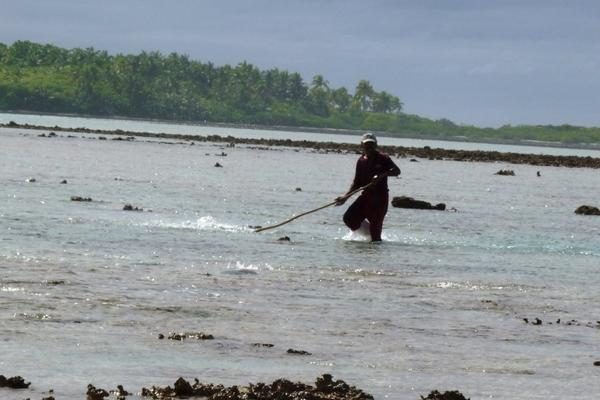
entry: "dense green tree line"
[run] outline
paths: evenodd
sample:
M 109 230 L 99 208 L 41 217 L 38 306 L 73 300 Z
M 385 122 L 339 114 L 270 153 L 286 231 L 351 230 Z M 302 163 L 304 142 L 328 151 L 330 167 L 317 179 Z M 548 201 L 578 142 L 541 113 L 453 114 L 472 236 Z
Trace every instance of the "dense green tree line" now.
M 506 126 L 496 129 L 457 125 L 448 120 L 433 120 L 403 113 L 403 105 L 399 98 L 385 91 L 376 91 L 367 79 L 358 82 L 353 93 L 343 87 L 333 89 L 322 75 L 317 75 L 308 83 L 297 73 L 277 69 L 261 70 L 245 61 L 235 66 L 199 62 L 175 53 L 164 55 L 158 52 L 145 52 L 135 55 L 113 55 L 90 48 L 64 49 L 56 46 L 17 40 L 11 45 L 0 44 L 0 110 L 18 110 L 55 113 L 75 113 L 100 116 L 119 116 L 168 120 L 220 122 L 374 130 L 407 137 L 452 138 L 514 141 L 520 139 L 587 143 L 600 141 L 600 129 L 569 126 Z
M 325 125 L 332 114 L 395 113 L 401 110 L 400 100 L 384 91 L 376 92 L 368 81 L 360 81 L 353 96 L 346 88 L 330 89 L 327 81 L 320 75 L 315 76 L 311 84 L 307 85 L 299 74 L 275 69 L 262 71 L 245 61 L 234 67 L 228 65 L 217 67 L 211 63 L 202 63 L 174 53 L 165 56 L 157 52 L 112 56 L 104 51 L 97 51 L 92 48 L 69 50 L 50 45 L 43 45 L 19 40 L 10 46 L 0 44 L 0 108 L 39 111 L 84 113 L 94 115 L 112 115 L 197 121 L 220 121 L 233 122 Z

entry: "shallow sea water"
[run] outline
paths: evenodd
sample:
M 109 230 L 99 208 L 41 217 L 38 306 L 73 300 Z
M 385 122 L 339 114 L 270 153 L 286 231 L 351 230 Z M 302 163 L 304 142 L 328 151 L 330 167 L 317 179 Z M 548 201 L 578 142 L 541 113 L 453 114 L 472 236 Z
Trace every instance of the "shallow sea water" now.
M 146 140 L 124 141 L 97 140 L 97 135 L 61 134 L 55 138 L 37 137 L 42 132 L 0 128 L 0 375 L 23 375 L 33 385 L 25 391 L 0 389 L 0 399 L 41 398 L 51 387 L 57 399 L 82 399 L 88 383 L 110 390 L 121 384 L 136 394 L 143 387 L 171 385 L 179 377 L 229 385 L 286 378 L 310 383 L 325 372 L 373 394 L 376 399 L 417 399 L 433 390 L 458 390 L 472 399 L 595 399 L 600 389 L 600 369 L 592 364 L 600 359 L 599 301 L 600 219 L 575 215 L 573 211 L 581 204 L 597 205 L 600 176 L 596 170 L 442 161 L 396 159 L 403 175 L 389 181 L 391 196 L 407 195 L 434 203 L 445 202 L 455 213 L 389 208 L 381 245 L 353 238 L 340 221 L 346 207 L 330 207 L 273 230 L 257 233 L 249 226 L 273 224 L 329 202 L 348 188 L 357 156 L 288 149 Z M 213 341 L 160 341 L 157 335 L 188 331 L 214 334 Z M 515 177 L 493 175 L 498 169 L 514 169 Z M 311 352 L 310 356 L 287 355 L 288 348 Z M 71 202 L 70 196 L 92 197 L 93 202 Z M 141 212 L 122 211 L 125 203 L 145 209 Z M 543 320 L 538 327 L 522 318 Z M 254 343 L 271 343 L 273 348 L 255 347 Z

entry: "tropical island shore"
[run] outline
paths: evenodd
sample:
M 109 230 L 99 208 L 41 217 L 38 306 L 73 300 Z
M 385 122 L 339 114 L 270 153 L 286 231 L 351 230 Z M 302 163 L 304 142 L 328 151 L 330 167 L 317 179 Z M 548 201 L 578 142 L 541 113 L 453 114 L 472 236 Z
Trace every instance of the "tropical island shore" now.
M 499 127 L 481 127 L 454 122 L 446 118 L 433 119 L 405 112 L 405 105 L 400 98 L 384 90 L 378 90 L 366 79 L 359 80 L 353 88 L 332 87 L 323 75 L 317 73 L 310 80 L 295 72 L 274 68 L 263 70 L 245 61 L 232 65 L 217 66 L 213 63 L 194 60 L 183 54 L 172 53 L 167 56 L 155 51 L 148 53 L 111 55 L 106 51 L 89 48 L 66 49 L 54 45 L 18 40 L 10 44 L 0 43 L 0 80 L 3 84 L 0 107 L 3 112 L 45 113 L 113 118 L 117 116 L 174 122 L 187 121 L 203 124 L 250 126 L 254 128 L 317 131 L 332 133 L 346 131 L 372 131 L 393 137 L 550 146 L 596 148 L 600 142 L 600 128 L 569 125 L 516 125 L 506 124 Z
M 600 168 L 600 158 L 591 157 L 532 154 L 525 154 L 508 152 L 470 150 L 459 150 L 432 148 L 428 146 L 420 147 L 390 146 L 380 145 L 382 151 L 399 158 L 438 160 L 447 160 L 467 162 L 501 162 L 515 164 L 523 164 L 537 166 L 547 166 L 577 168 Z M 6 124 L 0 124 L 0 128 L 25 129 L 43 131 L 51 131 L 51 135 L 56 135 L 53 131 L 60 132 L 95 134 L 116 136 L 115 139 L 142 137 L 146 138 L 180 140 L 188 142 L 217 142 L 226 143 L 232 146 L 237 144 L 275 146 L 312 149 L 323 152 L 348 153 L 356 153 L 360 151 L 359 144 L 310 141 L 305 140 L 250 138 L 238 138 L 231 136 L 209 135 L 205 136 L 180 134 L 156 133 L 118 130 L 106 130 L 82 128 L 67 128 L 56 126 L 52 127 L 26 124 L 19 124 L 11 121 Z

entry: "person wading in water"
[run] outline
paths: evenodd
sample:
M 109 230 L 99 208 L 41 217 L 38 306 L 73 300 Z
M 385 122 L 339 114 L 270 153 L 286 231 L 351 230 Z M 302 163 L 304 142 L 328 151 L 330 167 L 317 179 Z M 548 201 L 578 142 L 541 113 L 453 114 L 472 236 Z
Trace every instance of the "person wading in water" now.
M 370 233 L 371 241 L 376 242 L 381 241 L 381 235 L 384 219 L 387 212 L 389 199 L 387 180 L 387 176 L 398 176 L 401 171 L 389 156 L 377 150 L 377 140 L 375 134 L 367 133 L 361 137 L 361 144 L 363 153 L 356 163 L 356 169 L 353 182 L 347 193 L 336 198 L 336 206 L 342 205 L 346 202 L 348 194 L 355 190 L 372 182 L 375 182 L 363 191 L 361 195 L 352 203 L 343 216 L 343 222 L 354 232 L 362 227 Z

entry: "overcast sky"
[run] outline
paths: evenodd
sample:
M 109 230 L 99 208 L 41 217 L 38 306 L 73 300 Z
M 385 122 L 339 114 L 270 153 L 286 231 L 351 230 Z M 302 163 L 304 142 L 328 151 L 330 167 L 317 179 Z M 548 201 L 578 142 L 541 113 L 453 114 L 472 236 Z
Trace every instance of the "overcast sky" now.
M 0 42 L 10 44 L 17 40 L 29 40 L 68 48 L 91 47 L 111 53 L 138 53 L 142 50 L 183 53 L 198 61 L 234 65 L 245 60 L 262 69 L 277 68 L 300 73 L 308 83 L 314 74 L 322 74 L 333 88 L 344 86 L 353 92 L 358 80 L 367 79 L 379 91 L 385 90 L 399 97 L 405 106 L 404 111 L 435 119 L 446 118 L 458 123 L 497 127 L 504 124 L 569 124 L 600 127 L 600 0 L 411 0 L 214 0 L 0 0 Z

